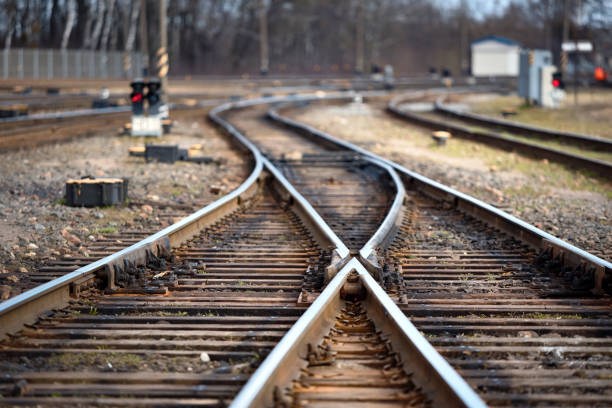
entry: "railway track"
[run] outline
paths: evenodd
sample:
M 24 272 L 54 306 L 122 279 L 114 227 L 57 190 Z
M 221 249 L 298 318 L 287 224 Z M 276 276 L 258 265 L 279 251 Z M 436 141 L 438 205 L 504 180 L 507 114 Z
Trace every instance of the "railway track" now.
M 435 104 L 435 110 L 451 117 L 455 117 L 464 121 L 506 131 L 517 134 L 533 137 L 537 139 L 554 140 L 564 144 L 577 146 L 602 152 L 612 152 L 612 141 L 608 139 L 568 132 L 557 131 L 521 123 L 490 117 L 469 112 L 460 111 L 449 106 L 444 103 L 444 99 L 438 99 Z
M 609 296 L 600 294 L 610 291 L 610 263 L 565 244 L 497 210 L 388 162 L 400 174 L 405 184 L 404 217 L 393 241 L 381 255 L 388 274 L 384 283 L 387 290 L 397 294 L 394 298 L 402 311 L 489 405 L 606 406 L 611 403 L 609 375 L 612 371 L 612 357 L 608 352 L 612 332 Z M 377 157 L 310 127 L 293 121 L 273 110 L 268 114 L 272 119 L 303 133 L 322 138 L 353 151 L 360 151 L 370 157 Z M 596 262 L 589 268 L 585 266 L 589 259 Z
M 327 406 L 343 402 L 355 406 L 484 406 L 482 401 L 448 364 L 453 365 L 488 404 L 571 404 L 579 401 L 607 405 L 612 360 L 607 352 L 609 333 L 609 301 L 600 294 L 609 291 L 611 264 L 577 249 L 496 209 L 356 147 L 270 111 L 268 117 L 306 138 L 302 140 L 264 123 L 259 105 L 291 98 L 268 98 L 230 104 L 214 110 L 211 117 L 245 146 L 255 159 L 254 171 L 238 190 L 170 227 L 129 247 L 0 305 L 0 327 L 11 334 L 27 323 L 37 322 L 5 340 L 0 349 L 12 371 L 2 382 L 4 401 L 12 403 L 138 405 L 145 404 L 263 406 Z M 268 156 L 264 159 L 237 129 L 242 128 Z M 542 381 L 527 381 L 523 367 L 542 377 Z M 60 372 L 63 364 L 77 367 L 77 371 Z M 77 359 L 97 353 L 105 354 L 101 359 Z M 35 322 L 38 314 L 58 310 Z M 358 228 L 350 227 L 362 217 L 365 221 Z M 220 119 L 219 112 L 238 109 Z M 355 206 L 366 198 L 369 208 Z M 438 353 L 417 330 L 424 332 Z M 72 357 L 61 358 L 75 347 Z
M 226 119 L 240 129 L 245 136 L 254 142 L 258 147 L 308 200 L 347 246 L 354 251 L 361 248 L 382 222 L 393 198 L 389 192 L 393 190 L 392 182 L 384 168 L 365 160 L 351 152 L 341 151 L 334 147 L 305 139 L 275 126 L 265 119 L 266 108 L 252 108 L 247 110 L 237 110 L 227 115 Z
M 597 173 L 601 178 L 612 179 L 612 165 L 609 161 L 588 157 L 583 154 L 570 152 L 557 148 L 548 147 L 533 141 L 520 140 L 488 130 L 474 129 L 461 123 L 456 123 L 440 118 L 428 116 L 399 108 L 405 97 L 400 97 L 391 101 L 387 107 L 387 111 L 400 118 L 434 130 L 447 130 L 455 136 L 486 144 L 496 148 L 511 151 L 518 151 L 526 155 L 539 159 L 547 159 L 564 165 Z M 507 130 L 515 131 L 520 128 L 520 134 L 527 134 L 535 138 L 554 139 L 566 144 L 578 145 L 603 152 L 608 152 L 612 143 L 605 140 L 590 137 L 551 132 L 517 125 L 510 126 L 507 121 L 494 121 L 488 120 L 481 116 L 462 113 L 443 105 L 441 96 L 435 103 L 435 109 L 445 115 L 471 122 L 477 122 L 490 128 L 500 127 Z
M 392 303 L 357 260 L 347 263 L 350 251 L 306 201 L 269 161 L 261 158 L 254 149 L 255 169 L 239 189 L 174 225 L 123 250 L 3 303 L 0 308 L 3 332 L 13 332 L 28 320 L 36 322 L 3 341 L 0 351 L 9 373 L 2 380 L 3 401 L 10 404 L 75 405 L 226 405 L 263 358 L 274 347 L 295 320 L 316 324 L 304 314 L 311 301 L 325 306 L 313 312 L 317 318 L 335 316 L 358 331 L 363 325 L 361 314 L 352 323 L 346 313 L 357 313 L 354 304 L 348 311 L 335 308 L 342 303 L 366 300 L 353 296 L 367 287 L 369 301 L 382 301 L 382 315 Z M 454 372 L 431 380 L 431 369 L 418 371 L 404 367 L 412 363 L 393 352 L 395 341 L 373 329 L 387 325 L 379 316 L 378 322 L 366 320 L 368 330 L 374 330 L 366 349 L 336 342 L 333 351 L 357 357 L 356 375 L 371 367 L 372 353 L 376 352 L 378 368 L 385 359 L 384 375 L 357 398 L 358 402 L 412 400 L 424 406 L 441 401 L 463 401 L 475 407 L 479 401 Z M 390 220 L 387 216 L 363 247 L 372 249 L 378 245 L 377 236 L 387 232 Z M 324 363 L 315 342 L 310 344 L 310 354 L 303 360 L 315 365 Z M 250 146 L 232 126 L 217 118 L 246 148 Z M 411 336 L 400 336 L 402 342 L 424 341 L 413 328 Z M 325 279 L 331 282 L 320 296 L 311 294 L 322 287 Z M 437 358 L 435 365 L 442 361 L 430 347 L 427 352 Z M 431 356 L 423 356 L 421 365 L 427 365 Z M 439 396 L 433 390 L 446 389 Z M 452 377 L 454 385 L 444 384 Z M 407 323 L 405 317 L 396 327 Z M 37 320 L 41 311 L 47 315 Z M 364 241 L 361 231 L 355 233 Z M 326 302 L 331 294 L 334 302 Z M 415 373 L 411 381 L 407 373 Z
M 105 131 L 116 131 L 130 119 L 130 107 L 118 107 L 116 108 L 93 109 L 77 111 L 60 112 L 15 118 L 0 122 L 0 152 L 19 149 L 24 149 L 46 144 L 64 142 L 77 138 L 90 136 Z M 204 115 L 211 109 L 205 101 L 194 106 L 176 105 L 172 111 L 172 118 L 177 119 Z

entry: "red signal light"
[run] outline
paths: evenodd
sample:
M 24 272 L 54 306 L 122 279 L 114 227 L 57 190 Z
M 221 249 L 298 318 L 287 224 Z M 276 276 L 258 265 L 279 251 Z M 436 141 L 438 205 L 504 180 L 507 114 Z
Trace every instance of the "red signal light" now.
M 597 67 L 594 72 L 594 76 L 597 81 L 603 81 L 606 79 L 607 75 L 603 68 L 601 67 Z
M 144 96 L 144 95 L 140 93 L 136 93 L 138 94 L 133 95 L 131 99 L 133 103 L 141 102 L 143 100 Z
M 558 79 L 553 79 L 552 83 L 553 87 L 558 88 L 560 85 L 560 80 Z

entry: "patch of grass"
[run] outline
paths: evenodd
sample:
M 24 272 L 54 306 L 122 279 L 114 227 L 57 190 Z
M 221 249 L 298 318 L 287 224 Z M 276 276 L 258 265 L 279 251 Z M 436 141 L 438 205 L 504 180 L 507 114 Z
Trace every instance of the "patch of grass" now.
M 473 104 L 472 109 L 478 113 L 501 118 L 501 111 L 506 108 L 513 108 L 517 109 L 517 114 L 509 119 L 513 121 L 570 132 L 583 133 L 605 137 L 612 138 L 612 131 L 609 125 L 610 99 L 612 95 L 608 89 L 599 91 L 580 91 L 579 96 L 579 105 L 574 107 L 573 96 L 567 95 L 559 109 L 547 109 L 525 104 L 524 100 L 516 96 L 504 96 Z
M 174 312 L 164 311 L 157 311 L 155 314 L 158 316 L 164 317 L 177 316 L 187 316 L 189 312 L 185 311 L 178 311 Z
M 52 203 L 54 205 L 65 205 L 66 203 L 66 198 L 64 197 L 62 197 Z
M 99 313 L 98 309 L 96 308 L 98 307 L 90 306 L 89 313 L 91 315 L 98 315 Z
M 532 185 L 522 185 L 518 187 L 510 187 L 503 190 L 504 195 L 514 196 L 516 195 L 526 197 L 535 198 L 547 194 L 549 190 L 545 188 L 539 189 L 534 188 Z
M 529 313 L 523 315 L 523 318 L 544 319 L 553 319 L 557 320 L 566 319 L 573 319 L 578 320 L 582 319 L 582 316 L 575 314 L 561 314 L 557 313 L 553 314 L 547 313 Z
M 113 233 L 117 231 L 117 228 L 112 226 L 108 226 L 110 227 L 99 228 L 94 230 L 93 233 L 98 234 L 102 234 Z

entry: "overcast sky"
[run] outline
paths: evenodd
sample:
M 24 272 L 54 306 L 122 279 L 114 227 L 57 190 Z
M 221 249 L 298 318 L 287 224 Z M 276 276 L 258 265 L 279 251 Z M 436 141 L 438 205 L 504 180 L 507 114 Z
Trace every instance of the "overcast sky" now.
M 510 0 L 467 0 L 470 5 L 471 10 L 474 14 L 474 16 L 478 18 L 488 14 L 494 13 L 504 9 L 510 2 Z M 438 0 L 438 4 L 451 8 L 455 7 L 459 4 L 461 0 Z

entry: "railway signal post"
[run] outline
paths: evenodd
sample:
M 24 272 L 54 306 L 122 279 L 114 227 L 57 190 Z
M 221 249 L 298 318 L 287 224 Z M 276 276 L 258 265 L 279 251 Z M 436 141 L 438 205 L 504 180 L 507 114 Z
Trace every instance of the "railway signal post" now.
M 160 87 L 160 81 L 156 79 L 146 82 L 141 79 L 136 79 L 130 85 L 132 88 L 132 92 L 130 95 L 132 106 L 131 136 L 154 136 L 161 137 L 162 133 L 162 110 L 160 98 L 158 94 Z M 148 112 L 149 116 L 145 116 L 145 99 L 148 103 L 149 107 Z M 147 87 L 147 94 L 143 93 Z

